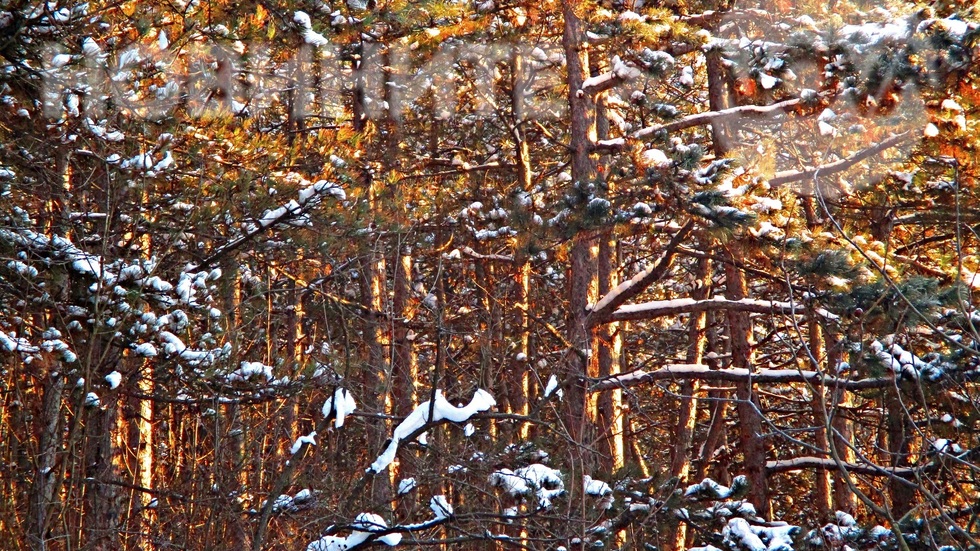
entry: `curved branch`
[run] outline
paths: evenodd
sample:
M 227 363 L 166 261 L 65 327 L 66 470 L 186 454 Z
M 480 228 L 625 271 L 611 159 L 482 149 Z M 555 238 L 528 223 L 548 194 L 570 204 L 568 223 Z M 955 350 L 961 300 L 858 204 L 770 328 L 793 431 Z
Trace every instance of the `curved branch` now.
M 714 111 L 692 114 L 670 122 L 643 128 L 630 135 L 629 140 L 642 141 L 652 139 L 661 132 L 674 132 L 698 126 L 706 125 L 738 117 L 744 117 L 761 118 L 792 111 L 802 104 L 802 98 L 795 98 L 770 105 L 745 105 Z M 625 148 L 627 139 L 619 138 L 598 141 L 593 149 L 600 153 L 612 153 L 620 151 Z

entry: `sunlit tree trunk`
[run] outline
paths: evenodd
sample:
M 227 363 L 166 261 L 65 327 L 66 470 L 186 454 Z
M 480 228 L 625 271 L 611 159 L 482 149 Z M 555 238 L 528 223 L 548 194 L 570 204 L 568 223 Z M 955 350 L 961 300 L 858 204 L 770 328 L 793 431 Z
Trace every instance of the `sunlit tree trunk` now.
M 595 259 L 590 235 L 582 232 L 572 238 L 569 255 L 570 267 L 568 286 L 569 311 L 566 324 L 566 337 L 573 350 L 568 351 L 563 378 L 569 382 L 565 392 L 564 420 L 571 442 L 570 457 L 572 489 L 572 499 L 578 498 L 576 488 L 580 487 L 582 475 L 592 472 L 596 458 L 582 445 L 591 441 L 586 386 L 591 353 L 592 336 L 587 324 L 587 309 L 595 282 Z M 588 59 L 588 46 L 583 24 L 576 10 L 585 6 L 575 0 L 563 0 L 561 4 L 563 26 L 562 44 L 566 59 L 569 112 L 569 144 L 571 155 L 571 183 L 581 185 L 595 178 L 594 164 L 590 156 L 590 150 L 596 138 L 595 105 L 591 96 L 580 91 L 587 75 Z
M 730 392 L 721 390 L 712 390 L 707 393 L 710 400 L 709 426 L 706 436 L 699 449 L 697 462 L 692 470 L 690 477 L 693 482 L 700 482 L 708 473 L 717 450 L 722 446 L 726 439 L 726 418 L 729 410 Z M 717 369 L 722 368 L 718 359 L 718 343 L 713 332 L 708 331 L 706 338 L 707 351 L 704 360 L 706 365 L 711 369 Z M 717 319 L 714 314 L 709 314 L 707 318 L 709 327 L 715 322 L 711 321 Z M 730 479 L 726 469 L 719 481 L 723 483 Z
M 696 422 L 698 401 L 696 396 L 700 385 L 698 381 L 692 379 L 681 383 L 679 411 L 674 435 L 675 441 L 671 454 L 670 476 L 677 477 L 680 483 L 695 483 L 688 479 L 691 469 L 690 451 Z M 688 322 L 688 343 L 685 359 L 688 364 L 701 364 L 705 355 L 707 313 L 701 312 L 692 314 Z M 700 300 L 707 298 L 710 287 L 711 263 L 706 257 L 697 260 L 691 297 Z M 687 524 L 682 522 L 677 524 L 675 533 L 667 538 L 668 550 L 684 549 L 687 533 Z
M 828 432 L 828 417 L 826 388 L 817 385 L 813 390 L 814 394 L 811 401 L 811 407 L 815 430 L 814 439 L 814 445 L 821 450 L 827 450 L 829 445 Z M 813 315 L 807 315 L 807 344 L 805 351 L 804 363 L 810 369 L 821 371 L 827 367 L 821 353 L 824 341 L 822 329 L 819 324 L 819 320 Z M 822 519 L 831 519 L 833 504 L 830 473 L 825 470 L 817 470 L 812 473 L 815 478 L 814 496 L 816 509 Z
M 418 374 L 411 333 L 408 324 L 412 317 L 410 302 L 412 275 L 412 250 L 407 246 L 397 246 L 397 254 L 393 277 L 392 316 L 392 351 L 391 356 L 394 411 L 399 415 L 409 415 L 417 402 L 415 385 Z M 403 461 L 399 463 L 395 479 L 404 479 L 415 475 L 415 466 L 412 461 Z M 398 512 L 400 518 L 406 518 L 413 505 L 407 500 L 402 500 Z
M 830 424 L 833 430 L 833 437 L 832 442 L 839 458 L 844 462 L 853 463 L 856 459 L 853 446 L 852 423 L 844 413 L 842 408 L 849 405 L 849 398 L 847 393 L 841 389 L 831 388 L 828 402 L 831 414 Z M 848 474 L 837 471 L 833 477 L 833 500 L 835 509 L 852 514 L 856 512 L 857 503 L 856 497 L 849 487 Z M 835 370 L 842 359 L 842 350 L 837 333 L 828 325 L 823 330 L 826 364 L 830 370 Z

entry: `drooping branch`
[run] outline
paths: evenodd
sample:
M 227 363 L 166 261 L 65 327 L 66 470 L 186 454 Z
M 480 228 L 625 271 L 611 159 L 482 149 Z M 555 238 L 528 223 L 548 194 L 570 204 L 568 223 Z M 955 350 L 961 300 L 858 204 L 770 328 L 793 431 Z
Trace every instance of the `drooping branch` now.
M 311 209 L 320 205 L 324 196 L 329 195 L 341 201 L 347 197 L 340 186 L 326 181 L 322 180 L 298 191 L 299 201 L 292 200 L 276 209 L 267 211 L 241 236 L 216 248 L 212 253 L 198 264 L 185 270 L 193 272 L 211 268 L 218 264 L 221 259 L 234 252 L 260 235 L 274 228 L 299 222 L 304 222 L 303 218 L 308 215 Z
M 805 383 L 849 390 L 862 390 L 887 387 L 896 384 L 892 377 L 871 378 L 854 380 L 841 378 L 817 371 L 784 369 L 764 369 L 751 372 L 744 368 L 736 368 L 713 370 L 702 364 L 670 364 L 654 371 L 639 370 L 596 381 L 590 388 L 590 392 L 600 392 L 620 388 L 639 386 L 658 381 L 698 380 L 704 382 L 733 382 L 766 384 Z
M 816 178 L 836 173 L 847 169 L 866 159 L 876 155 L 881 152 L 909 141 L 912 135 L 909 130 L 900 134 L 894 135 L 880 142 L 858 152 L 851 156 L 841 160 L 801 171 L 784 171 L 776 173 L 774 177 L 769 179 L 769 185 L 776 186 Z
M 662 278 L 670 268 L 678 248 L 694 227 L 694 221 L 690 220 L 678 230 L 666 246 L 660 259 L 628 280 L 621 283 L 591 307 L 586 322 L 587 327 L 593 327 L 599 324 L 611 321 L 613 313 L 621 306 L 631 299 L 637 296 L 655 282 Z
M 513 255 L 489 254 L 485 254 L 479 253 L 470 247 L 466 246 L 459 249 L 462 254 L 470 258 L 478 260 L 482 260 L 512 263 L 514 259 Z
M 752 299 L 729 300 L 723 296 L 702 300 L 687 298 L 654 301 L 638 304 L 621 306 L 612 313 L 610 321 L 619 321 L 649 319 L 665 316 L 681 314 L 697 313 L 720 310 L 766 314 L 802 315 L 812 308 L 803 304 L 789 301 L 772 301 Z M 822 308 L 812 309 L 818 316 L 831 320 L 838 319 L 838 316 Z

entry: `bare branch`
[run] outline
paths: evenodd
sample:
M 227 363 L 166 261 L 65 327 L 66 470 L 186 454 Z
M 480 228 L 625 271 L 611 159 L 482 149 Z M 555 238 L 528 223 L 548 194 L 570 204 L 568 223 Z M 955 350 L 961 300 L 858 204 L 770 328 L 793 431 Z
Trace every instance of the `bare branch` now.
M 714 370 L 703 364 L 670 364 L 654 371 L 648 372 L 639 370 L 596 381 L 590 388 L 590 392 L 599 392 L 642 385 L 656 381 L 687 380 L 697 380 L 705 382 L 716 382 L 721 381 L 747 383 L 805 383 L 849 390 L 863 390 L 892 386 L 896 383 L 892 377 L 871 378 L 855 380 L 836 377 L 818 371 L 765 369 L 752 372 L 744 368 L 734 368 Z
M 694 114 L 663 124 L 646 127 L 639 130 L 630 135 L 629 139 L 637 141 L 643 141 L 651 139 L 661 132 L 675 132 L 689 128 L 706 125 L 739 117 L 761 118 L 791 111 L 797 108 L 803 101 L 799 98 L 792 99 L 765 106 L 751 105 L 739 106 L 720 110 Z M 606 140 L 601 140 L 595 144 L 595 151 L 601 153 L 612 153 L 620 151 L 626 147 L 626 141 L 621 138 Z
M 684 226 L 679 229 L 666 246 L 663 254 L 659 260 L 630 279 L 621 283 L 595 304 L 590 307 L 591 311 L 586 321 L 586 325 L 590 327 L 609 322 L 614 311 L 628 301 L 641 293 L 652 284 L 662 278 L 670 268 L 677 249 L 694 227 L 694 220 L 689 220 Z
M 697 313 L 720 310 L 767 314 L 802 315 L 810 311 L 815 312 L 818 316 L 835 321 L 838 316 L 822 308 L 814 308 L 800 303 L 751 299 L 730 300 L 724 297 L 717 297 L 703 300 L 697 300 L 690 298 L 654 301 L 632 305 L 622 306 L 612 313 L 610 321 L 619 321 L 649 319 L 665 316 L 689 313 Z
M 774 177 L 769 180 L 769 184 L 775 186 L 806 180 L 813 179 L 845 170 L 868 158 L 888 149 L 902 144 L 908 141 L 911 136 L 911 132 L 907 131 L 900 134 L 892 136 L 849 157 L 835 162 L 801 171 L 784 171 L 776 173 Z
M 923 468 L 901 467 L 888 467 L 871 464 L 843 463 L 838 464 L 834 459 L 806 456 L 783 460 L 775 460 L 766 462 L 766 471 L 770 474 L 805 469 L 828 470 L 837 471 L 840 467 L 850 473 L 869 476 L 904 477 L 912 477 Z

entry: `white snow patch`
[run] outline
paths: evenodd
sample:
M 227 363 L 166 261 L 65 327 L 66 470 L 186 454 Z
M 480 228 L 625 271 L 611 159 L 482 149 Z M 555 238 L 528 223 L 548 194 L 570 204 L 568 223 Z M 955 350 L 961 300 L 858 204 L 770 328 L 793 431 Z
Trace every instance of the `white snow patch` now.
M 327 399 L 322 408 L 323 417 L 328 417 L 332 414 L 336 415 L 334 422 L 336 428 L 341 428 L 344 424 L 346 416 L 356 410 L 356 402 L 348 390 L 343 388 L 337 388 L 333 396 Z
M 455 407 L 444 398 L 441 390 L 436 390 L 434 405 L 427 401 L 421 404 L 403 421 L 395 428 L 390 443 L 378 458 L 369 466 L 369 471 L 379 473 L 388 467 L 394 460 L 399 445 L 401 441 L 430 422 L 445 420 L 457 423 L 464 423 L 476 414 L 488 410 L 496 405 L 495 399 L 486 390 L 478 389 L 468 405 L 461 407 Z M 429 419 L 430 409 L 432 410 L 432 420 Z
M 513 471 L 507 468 L 500 469 L 491 474 L 488 480 L 492 486 L 500 487 L 512 497 L 525 496 L 534 493 L 538 499 L 539 508 L 544 509 L 550 508 L 552 500 L 564 493 L 564 487 L 560 472 L 539 463 L 536 463 Z
M 294 455 L 299 452 L 303 445 L 307 444 L 311 446 L 315 446 L 316 442 L 315 438 L 317 434 L 315 430 L 309 434 L 301 436 L 296 439 L 292 445 L 290 449 L 290 455 Z
M 417 487 L 417 482 L 415 478 L 408 478 L 402 479 L 399 483 L 397 493 L 399 495 L 407 494 L 413 490 Z

